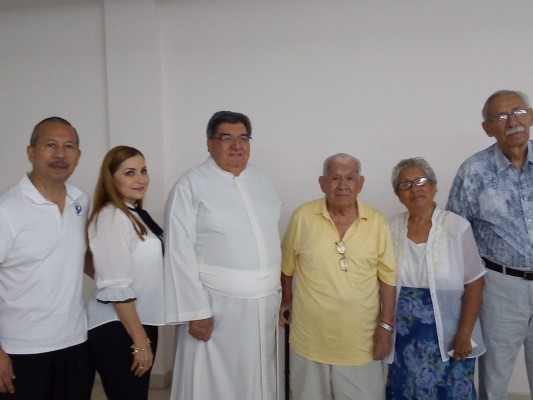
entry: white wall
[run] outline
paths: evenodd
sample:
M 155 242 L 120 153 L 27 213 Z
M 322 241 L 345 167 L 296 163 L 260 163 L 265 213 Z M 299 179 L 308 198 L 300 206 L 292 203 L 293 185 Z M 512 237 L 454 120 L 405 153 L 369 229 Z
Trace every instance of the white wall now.
M 366 182 L 361 197 L 390 216 L 403 209 L 390 190 L 389 172 L 399 159 L 419 155 L 428 159 L 439 176 L 438 203 L 444 207 L 450 184 L 458 166 L 467 156 L 493 143 L 480 129 L 480 110 L 487 95 L 501 88 L 520 89 L 533 96 L 533 82 L 530 77 L 533 57 L 529 44 L 533 35 L 533 3 L 528 0 L 499 1 L 489 0 L 453 1 L 271 0 L 0 0 L 0 118 L 2 126 L 0 189 L 15 183 L 28 167 L 24 152 L 33 125 L 46 116 L 61 115 L 77 126 L 82 142 L 82 158 L 73 180 L 92 193 L 100 161 L 110 145 L 127 144 L 139 147 L 145 154 L 153 178 L 147 206 L 160 221 L 167 191 L 183 171 L 207 157 L 204 132 L 208 118 L 220 108 L 244 112 L 251 117 L 254 129 L 251 161 L 269 171 L 285 202 L 281 230 L 285 228 L 291 212 L 299 203 L 321 196 L 317 182 L 323 159 L 336 152 L 347 152 L 361 158 Z M 514 374 L 511 391 L 528 393 L 522 358 Z M 171 362 L 166 354 L 159 368 L 163 372 Z
M 165 107 L 168 185 L 185 168 L 198 162 L 205 153 L 204 140 L 190 136 L 201 135 L 209 114 L 220 109 L 242 110 L 250 115 L 254 126 L 253 161 L 269 171 L 283 195 L 285 203 L 284 222 L 298 203 L 320 195 L 316 179 L 320 175 L 322 159 L 335 152 L 347 152 L 360 157 L 367 180 L 362 196 L 390 216 L 402 208 L 392 194 L 389 182 L 390 169 L 403 157 L 422 155 L 434 166 L 440 180 L 439 202 L 444 205 L 452 178 L 460 163 L 470 154 L 492 143 L 480 129 L 480 110 L 486 97 L 495 90 L 509 87 L 531 92 L 530 67 L 533 58 L 524 41 L 533 33 L 533 4 L 528 1 L 514 1 L 512 6 L 494 1 L 447 2 L 314 0 L 288 1 L 197 1 L 161 1 L 160 14 L 163 66 L 163 96 Z
M 80 129 L 82 155 L 79 166 L 73 177 L 75 181 L 91 192 L 97 176 L 97 166 L 108 146 L 105 65 L 105 40 L 101 7 L 98 1 L 2 1 L 0 3 L 0 112 L 2 143 L 1 148 L 0 167 L 3 173 L 0 179 L 0 187 L 3 188 L 18 181 L 29 167 L 25 152 L 33 126 L 45 117 L 57 115 L 67 118 Z

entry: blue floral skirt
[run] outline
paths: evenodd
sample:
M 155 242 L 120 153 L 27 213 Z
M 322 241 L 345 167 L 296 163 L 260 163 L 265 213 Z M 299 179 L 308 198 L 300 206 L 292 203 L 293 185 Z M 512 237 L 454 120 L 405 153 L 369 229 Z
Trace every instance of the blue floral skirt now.
M 467 400 L 476 399 L 476 395 L 473 380 L 474 376 L 475 362 L 474 358 L 458 361 L 450 359 L 446 362 L 442 361 L 439 347 L 432 303 L 429 289 L 402 287 L 399 296 L 395 316 L 396 334 L 394 362 L 389 366 L 386 391 L 386 398 L 390 400 L 439 399 L 447 399 Z

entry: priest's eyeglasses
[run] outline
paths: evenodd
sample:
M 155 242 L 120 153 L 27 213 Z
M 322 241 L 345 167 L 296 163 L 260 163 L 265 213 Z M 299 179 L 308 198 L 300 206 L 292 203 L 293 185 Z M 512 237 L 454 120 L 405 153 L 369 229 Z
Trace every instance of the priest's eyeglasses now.
M 235 143 L 233 142 L 242 143 L 248 143 L 252 139 L 251 135 L 243 135 L 237 136 L 235 137 L 229 134 L 223 134 L 219 136 L 215 136 L 211 137 L 211 139 L 220 141 L 220 142 L 229 144 L 230 143 Z
M 423 186 L 427 184 L 432 181 L 427 177 L 422 177 L 409 181 L 405 181 L 398 184 L 398 188 L 400 191 L 404 191 L 410 189 L 414 184 L 417 188 Z
M 341 259 L 339 261 L 339 265 L 341 269 L 345 272 L 347 272 L 349 267 L 347 258 L 345 256 L 346 249 L 344 244 L 343 241 L 338 241 L 340 242 L 335 242 L 337 252 L 341 255 Z

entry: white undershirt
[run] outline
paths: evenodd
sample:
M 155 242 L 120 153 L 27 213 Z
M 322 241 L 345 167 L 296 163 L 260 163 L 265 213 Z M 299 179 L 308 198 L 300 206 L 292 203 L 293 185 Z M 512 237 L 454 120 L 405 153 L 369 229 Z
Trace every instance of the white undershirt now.
M 426 255 L 426 251 L 427 243 L 415 243 L 409 239 L 405 240 L 406 246 L 406 264 L 409 268 L 403 268 L 401 272 L 401 286 L 408 287 L 425 288 L 429 288 L 429 282 Z

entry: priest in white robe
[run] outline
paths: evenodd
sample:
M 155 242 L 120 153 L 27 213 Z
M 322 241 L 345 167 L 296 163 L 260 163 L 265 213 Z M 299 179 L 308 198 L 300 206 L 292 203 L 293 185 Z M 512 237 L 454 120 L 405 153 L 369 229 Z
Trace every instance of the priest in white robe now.
M 276 338 L 277 316 L 280 300 L 280 242 L 278 226 L 281 206 L 281 201 L 271 181 L 264 172 L 248 163 L 251 137 L 251 123 L 244 114 L 222 111 L 214 114 L 207 126 L 207 145 L 210 156 L 204 163 L 184 173 L 171 191 L 166 207 L 165 252 L 166 323 L 177 323 L 177 346 L 171 396 L 171 400 L 276 400 L 278 391 Z

